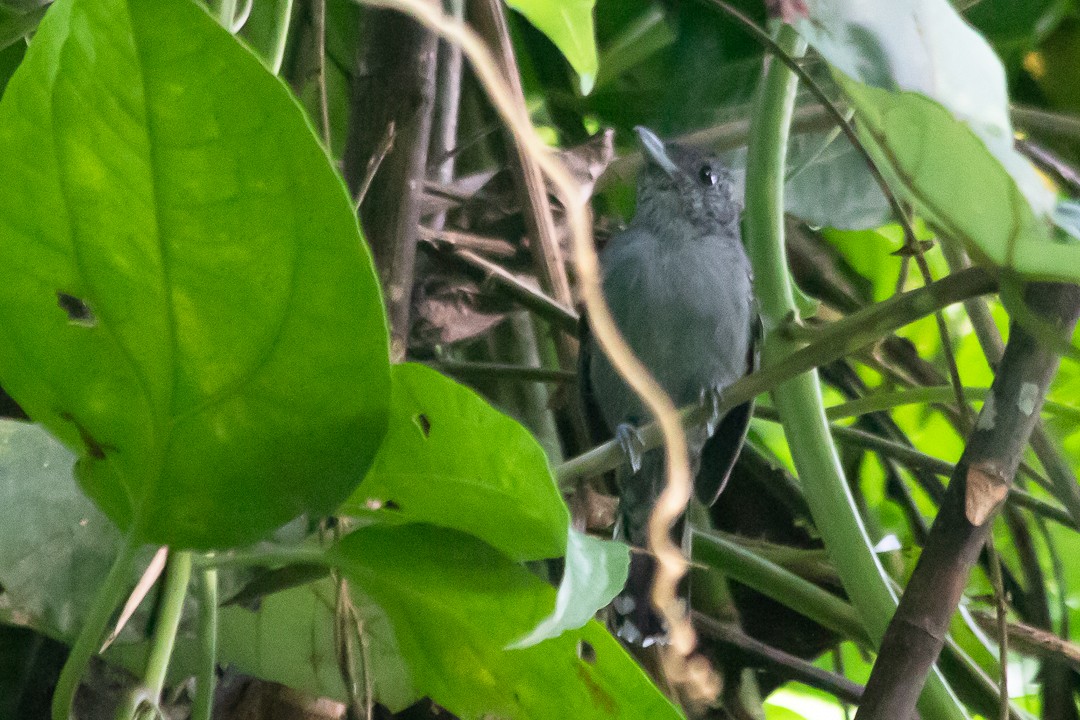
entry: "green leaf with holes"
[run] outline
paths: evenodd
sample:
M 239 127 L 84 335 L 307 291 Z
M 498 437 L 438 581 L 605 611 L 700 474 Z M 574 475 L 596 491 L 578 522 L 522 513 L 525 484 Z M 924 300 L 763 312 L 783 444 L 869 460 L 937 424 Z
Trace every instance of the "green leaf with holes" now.
M 343 513 L 359 515 L 374 512 L 382 522 L 426 522 L 471 533 L 516 560 L 561 557 L 566 548 L 570 516 L 556 485 L 543 450 L 529 432 L 517 422 L 494 409 L 475 392 L 420 364 L 394 365 L 391 414 L 387 436 L 367 477 L 342 508 Z
M 399 526 L 375 525 L 359 529 L 342 540 L 330 557 L 355 587 L 385 611 L 416 690 L 464 720 L 489 717 L 514 718 L 627 718 L 674 719 L 682 717 L 612 636 L 596 621 L 526 649 L 507 649 L 508 645 L 531 631 L 554 604 L 555 591 L 519 564 L 468 534 L 420 524 Z
M 191 0 L 59 0 L 50 8 L 0 105 L 0 305 L 0 383 L 35 418 L 81 455 L 77 470 L 82 487 L 113 521 L 142 540 L 182 547 L 221 547 L 250 542 L 300 513 L 332 511 L 366 472 L 385 431 L 389 390 L 387 335 L 377 281 L 343 186 L 287 88 Z

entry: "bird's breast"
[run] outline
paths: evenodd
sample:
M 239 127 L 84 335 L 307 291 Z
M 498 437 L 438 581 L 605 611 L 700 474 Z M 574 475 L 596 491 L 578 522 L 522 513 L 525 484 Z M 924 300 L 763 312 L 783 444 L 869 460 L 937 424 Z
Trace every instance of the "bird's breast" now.
M 736 239 L 665 244 L 643 235 L 629 235 L 607 249 L 604 256 L 604 291 L 617 325 L 629 344 L 676 404 L 682 405 L 695 401 L 706 388 L 729 385 L 746 373 L 751 337 L 752 291 L 748 259 Z M 609 424 L 642 418 L 641 405 L 604 360 L 594 365 L 592 380 Z

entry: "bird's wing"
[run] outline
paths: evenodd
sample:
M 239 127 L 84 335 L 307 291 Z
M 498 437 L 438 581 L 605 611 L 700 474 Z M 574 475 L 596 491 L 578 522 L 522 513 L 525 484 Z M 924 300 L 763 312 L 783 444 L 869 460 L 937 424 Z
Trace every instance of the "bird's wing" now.
M 706 441 L 702 451 L 701 462 L 695 481 L 695 493 L 700 501 L 707 505 L 714 504 L 727 483 L 745 440 L 753 413 L 754 401 L 750 400 L 729 411 L 721 420 L 712 436 Z M 763 330 L 761 320 L 756 308 L 752 315 L 751 339 L 747 360 L 747 374 L 755 371 L 759 367 Z

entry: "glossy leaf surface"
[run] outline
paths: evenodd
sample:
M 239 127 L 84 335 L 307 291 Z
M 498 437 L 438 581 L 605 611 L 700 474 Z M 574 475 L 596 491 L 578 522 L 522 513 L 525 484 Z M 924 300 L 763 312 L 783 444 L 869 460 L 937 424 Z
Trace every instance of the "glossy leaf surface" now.
M 596 621 L 526 649 L 506 650 L 506 646 L 529 631 L 553 605 L 555 591 L 518 564 L 474 538 L 455 531 L 423 525 L 362 527 L 342 540 L 332 557 L 352 584 L 386 611 L 416 689 L 464 720 L 486 717 L 525 718 L 677 718 L 681 716 L 612 637 Z
M 378 285 L 343 186 L 287 89 L 205 12 L 189 0 L 62 0 L 51 7 L 0 105 L 0 175 L 10 180 L 0 200 L 0 382 L 36 420 L 82 454 L 78 469 L 81 485 L 113 521 L 144 540 L 184 547 L 220 547 L 250 542 L 302 512 L 329 512 L 352 490 L 374 456 L 385 427 L 389 379 L 386 331 Z
M 596 43 L 594 35 L 593 10 L 596 0 L 506 0 L 507 5 L 521 13 L 556 45 L 579 75 L 581 90 L 585 95 L 591 90 L 596 77 L 598 65 Z
M 473 391 L 420 364 L 394 365 L 391 416 L 387 436 L 367 477 L 342 509 L 343 513 L 364 514 L 375 508 L 382 521 L 425 522 L 468 532 L 517 560 L 563 556 L 570 516 L 555 483 L 542 448 L 523 426 L 493 408 Z

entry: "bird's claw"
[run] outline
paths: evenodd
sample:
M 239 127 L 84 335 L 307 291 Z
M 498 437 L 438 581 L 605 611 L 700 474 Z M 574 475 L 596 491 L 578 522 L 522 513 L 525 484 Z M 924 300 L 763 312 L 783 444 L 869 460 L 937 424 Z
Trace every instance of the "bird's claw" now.
M 629 423 L 620 423 L 615 430 L 615 437 L 627 459 L 630 465 L 632 472 L 637 473 L 641 467 L 644 448 L 644 442 L 637 428 Z
M 708 436 L 711 437 L 715 432 L 718 425 L 722 419 L 722 415 L 720 409 L 722 405 L 724 393 L 724 389 L 718 386 L 713 386 L 702 391 L 701 401 L 709 413 L 706 420 L 706 428 Z

